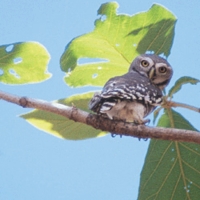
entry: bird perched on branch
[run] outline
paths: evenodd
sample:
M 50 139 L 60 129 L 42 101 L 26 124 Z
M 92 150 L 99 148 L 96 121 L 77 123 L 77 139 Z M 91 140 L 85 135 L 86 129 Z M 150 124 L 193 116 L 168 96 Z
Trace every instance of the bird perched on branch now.
M 148 115 L 159 105 L 162 103 L 163 97 L 162 92 L 169 82 L 172 76 L 173 72 L 172 68 L 168 62 L 163 58 L 154 54 L 142 54 L 134 59 L 127 73 L 121 76 L 117 76 L 110 79 L 105 85 L 101 93 L 95 93 L 89 104 L 89 108 L 96 113 L 104 116 L 114 120 L 120 120 L 128 122 L 133 122 L 137 124 L 144 124 L 150 121 L 147 119 L 143 119 Z

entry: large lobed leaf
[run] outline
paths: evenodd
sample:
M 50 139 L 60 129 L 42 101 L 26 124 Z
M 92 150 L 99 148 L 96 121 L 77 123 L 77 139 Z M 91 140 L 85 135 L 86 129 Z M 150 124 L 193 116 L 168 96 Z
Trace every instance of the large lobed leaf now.
M 177 142 L 169 141 L 151 140 L 144 166 L 142 171 L 141 178 L 139 193 L 139 200 L 147 200 L 174 199 L 199 199 L 200 193 L 200 148 L 197 144 Z M 157 126 L 164 127 L 173 127 L 181 129 L 196 130 L 183 116 L 173 110 L 167 109 L 160 119 Z
M 62 116 L 52 113 L 45 111 L 39 110 L 35 110 L 31 112 L 20 116 L 23 118 L 32 125 L 36 127 L 57 137 L 62 138 L 73 140 L 79 140 L 88 138 L 99 137 L 105 135 L 106 133 L 99 130 L 97 130 L 87 125 L 81 123 L 75 122 Z M 86 111 L 89 112 L 88 107 L 88 102 L 91 98 L 93 94 L 94 93 L 88 93 L 80 95 L 75 95 L 70 97 L 66 99 L 58 100 L 57 103 L 59 103 L 70 106 L 74 105 L 76 107 Z
M 43 81 L 51 77 L 51 74 L 47 72 L 47 65 L 50 59 L 50 57 L 48 51 L 40 44 L 36 42 L 23 42 L 21 43 L 15 43 L 7 45 L 0 46 L 0 82 L 2 82 L 8 84 L 17 84 L 34 83 Z
M 169 55 L 173 40 L 174 34 L 174 28 L 176 20 L 175 16 L 169 11 L 163 7 L 155 4 L 146 12 L 142 12 L 132 16 L 117 13 L 118 4 L 115 2 L 102 4 L 98 11 L 100 18 L 95 21 L 95 29 L 91 32 L 74 39 L 67 45 L 66 49 L 61 58 L 61 69 L 67 73 L 65 79 L 66 83 L 71 86 L 78 86 L 89 85 L 102 86 L 110 78 L 117 75 L 121 75 L 127 71 L 130 64 L 137 55 L 150 51 L 159 54 Z

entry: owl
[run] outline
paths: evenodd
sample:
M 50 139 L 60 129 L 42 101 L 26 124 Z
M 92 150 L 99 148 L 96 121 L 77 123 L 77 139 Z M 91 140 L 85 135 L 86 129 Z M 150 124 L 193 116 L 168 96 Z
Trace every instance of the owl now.
M 127 122 L 132 122 L 136 124 L 144 124 L 150 121 L 144 118 L 151 113 L 157 106 L 161 104 L 163 100 L 163 96 L 162 92 L 169 82 L 172 76 L 173 72 L 172 68 L 168 62 L 163 58 L 157 55 L 153 54 L 142 54 L 134 59 L 130 66 L 129 71 L 125 74 L 121 76 L 117 76 L 110 79 L 105 85 L 100 93 L 95 93 L 93 97 L 89 103 L 89 109 L 105 117 L 115 120 L 119 120 Z

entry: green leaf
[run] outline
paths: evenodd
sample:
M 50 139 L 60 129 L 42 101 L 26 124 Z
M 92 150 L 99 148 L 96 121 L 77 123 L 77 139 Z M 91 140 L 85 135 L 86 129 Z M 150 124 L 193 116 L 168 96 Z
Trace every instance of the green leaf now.
M 198 84 L 196 83 L 200 82 L 200 80 L 190 77 L 186 76 L 179 78 L 175 83 L 173 87 L 169 90 L 169 94 L 168 95 L 171 99 L 172 97 L 175 93 L 176 93 L 181 89 L 182 85 L 190 83 L 191 84 Z
M 80 140 L 90 138 L 98 137 L 106 135 L 106 132 L 102 132 L 101 130 L 97 130 L 87 125 L 81 123 L 75 122 L 64 117 L 56 114 L 45 111 L 39 110 L 35 110 L 33 111 L 28 113 L 20 116 L 23 118 L 29 123 L 39 129 L 44 131 L 57 137 L 62 138 L 73 140 Z M 66 99 L 59 100 L 56 102 L 66 105 L 71 106 L 73 105 L 82 110 L 89 112 L 88 107 L 88 103 L 91 98 L 93 94 L 94 93 L 87 93 L 85 94 L 72 96 Z
M 15 43 L 7 45 L 0 46 L 0 82 L 2 82 L 8 84 L 17 84 L 34 83 L 43 81 L 51 77 L 51 74 L 47 72 L 47 65 L 49 61 L 50 57 L 49 54 L 45 48 L 40 44 L 36 42 L 25 42 L 21 43 Z
M 139 200 L 150 199 L 148 200 L 163 199 L 199 199 L 200 193 L 200 168 L 199 170 L 200 162 L 200 146 L 197 144 L 178 142 L 169 141 L 151 140 L 150 144 L 141 176 L 139 194 Z M 174 111 L 169 109 L 163 114 L 158 123 L 158 126 L 165 127 L 173 127 L 181 129 L 196 130 L 182 115 Z
M 153 124 L 155 124 L 155 123 L 160 111 L 164 108 L 162 107 L 160 107 L 156 109 L 153 113 Z
M 102 86 L 109 78 L 126 73 L 133 59 L 138 55 L 150 51 L 159 54 L 169 55 L 174 36 L 174 30 L 176 19 L 172 13 L 163 7 L 155 4 L 146 12 L 142 12 L 133 16 L 122 14 L 117 14 L 118 3 L 114 2 L 102 4 L 98 11 L 100 18 L 95 21 L 95 29 L 89 33 L 73 39 L 67 46 L 65 51 L 62 56 L 60 61 L 62 70 L 66 72 L 65 80 L 68 85 L 77 87 L 78 86 L 89 85 Z

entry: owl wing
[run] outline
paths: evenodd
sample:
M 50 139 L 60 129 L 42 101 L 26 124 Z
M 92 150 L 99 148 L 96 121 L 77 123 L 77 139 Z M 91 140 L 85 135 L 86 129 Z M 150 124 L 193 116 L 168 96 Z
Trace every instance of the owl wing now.
M 105 85 L 101 93 L 96 93 L 90 102 L 89 107 L 92 110 L 98 113 L 101 109 L 101 111 L 105 110 L 109 110 L 118 102 L 123 100 L 132 101 L 136 100 L 137 101 L 142 103 L 156 106 L 162 102 L 162 93 L 160 89 L 158 87 L 151 83 L 147 77 L 137 74 L 139 73 L 131 72 L 133 73 L 128 73 L 122 76 L 115 77 L 110 79 Z

